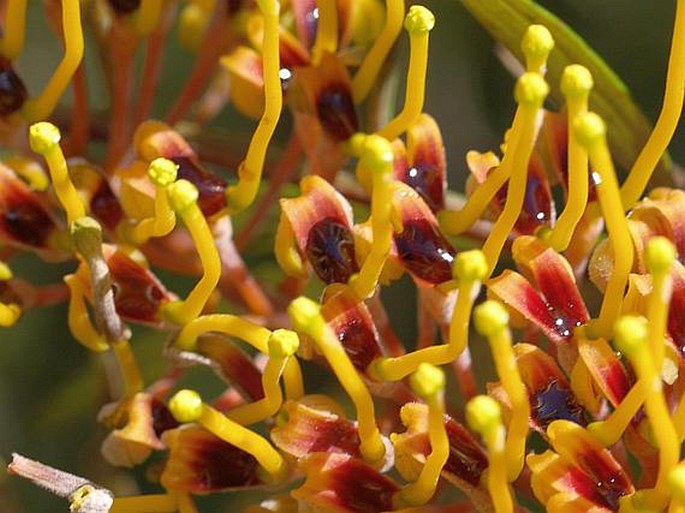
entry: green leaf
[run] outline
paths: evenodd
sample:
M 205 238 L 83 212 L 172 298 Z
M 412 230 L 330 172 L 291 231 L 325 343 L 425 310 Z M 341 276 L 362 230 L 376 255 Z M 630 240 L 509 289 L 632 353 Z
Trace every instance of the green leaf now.
M 580 64 L 588 68 L 593 75 L 595 86 L 590 99 L 590 108 L 601 116 L 609 126 L 608 137 L 614 158 L 622 168 L 629 169 L 651 133 L 652 126 L 632 98 L 628 89 L 616 74 L 591 47 L 566 24 L 554 15 L 531 0 L 461 0 L 462 4 L 493 37 L 515 55 L 520 61 L 524 62 L 520 46 L 525 31 L 530 24 L 543 24 L 555 38 L 555 47 L 549 58 L 547 79 L 550 83 L 551 97 L 561 105 L 564 101 L 559 87 L 562 70 L 569 64 Z M 673 164 L 668 154 L 664 154 L 656 171 L 661 174 L 670 174 Z

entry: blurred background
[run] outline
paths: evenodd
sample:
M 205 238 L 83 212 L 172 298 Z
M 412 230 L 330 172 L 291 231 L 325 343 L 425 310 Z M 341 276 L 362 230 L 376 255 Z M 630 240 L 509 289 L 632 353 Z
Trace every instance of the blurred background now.
M 16 328 L 0 331 L 0 466 L 4 465 L 14 451 L 102 483 L 128 489 L 146 481 L 140 472 L 121 472 L 108 466 L 101 458 L 98 446 L 107 433 L 96 421 L 97 411 L 109 400 L 101 362 L 73 341 L 66 328 L 66 305 L 28 312 Z M 459 190 L 466 174 L 464 155 L 468 149 L 487 150 L 497 148 L 514 112 L 513 79 L 493 53 L 493 42 L 456 0 L 436 0 L 424 2 L 436 13 L 437 25 L 432 33 L 426 110 L 439 121 L 447 149 L 452 188 Z M 543 0 L 539 1 L 573 27 L 622 78 L 649 119 L 656 119 L 661 102 L 675 0 L 637 2 L 630 0 Z M 32 92 L 38 91 L 60 59 L 60 46 L 45 25 L 40 1 L 31 1 L 26 50 L 18 62 L 18 70 Z M 67 511 L 67 504 L 15 478 L 8 478 L 0 471 L 0 511 L 7 513 Z M 160 114 L 175 95 L 194 58 L 175 44 L 165 55 L 164 78 L 154 107 Z M 132 342 L 149 380 L 158 377 L 165 365 L 159 358 L 165 336 L 137 328 Z M 73 264 L 47 265 L 30 256 L 13 262 L 15 274 L 43 284 L 58 282 L 65 273 L 73 271 Z M 235 502 L 225 503 L 225 497 L 201 501 L 201 511 L 238 511 L 255 496 L 236 493 Z M 100 110 L 108 105 L 96 65 L 90 65 L 91 103 Z M 251 127 L 230 110 L 218 121 L 228 133 L 235 127 Z M 413 318 L 412 303 L 387 305 L 394 318 Z M 676 161 L 685 161 L 685 148 L 681 134 L 677 134 L 671 149 Z M 406 66 L 406 42 L 403 38 L 395 55 L 398 67 Z M 414 335 L 412 324 L 397 329 L 409 341 Z M 86 60 L 95 62 L 87 47 Z

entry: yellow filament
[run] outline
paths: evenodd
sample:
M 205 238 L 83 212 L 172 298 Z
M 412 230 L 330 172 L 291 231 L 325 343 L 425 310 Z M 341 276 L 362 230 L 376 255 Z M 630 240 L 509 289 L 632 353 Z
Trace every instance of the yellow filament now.
M 392 179 L 393 154 L 391 144 L 385 139 L 376 135 L 367 136 L 357 135 L 353 137 L 352 145 L 358 148 L 357 153 L 360 157 L 357 173 L 370 172 L 372 176 L 371 215 L 372 237 L 371 249 L 362 266 L 359 273 L 351 279 L 350 284 L 357 297 L 365 299 L 373 295 L 386 260 L 391 248 L 393 231 L 392 218 Z
M 429 33 L 435 25 L 435 17 L 431 11 L 421 5 L 415 5 L 410 7 L 406 17 L 404 25 L 409 35 L 410 41 L 410 52 L 406 86 L 405 103 L 400 113 L 376 134 L 392 141 L 405 131 L 409 125 L 416 121 L 423 109 L 425 94 L 426 75 L 428 60 Z
M 668 513 L 685 513 L 685 462 L 680 462 L 671 472 L 669 476 L 669 483 L 672 499 L 671 506 Z
M 307 270 L 296 246 L 295 235 L 292 226 L 285 213 L 281 213 L 276 233 L 274 249 L 276 260 L 285 273 L 291 276 L 305 278 L 307 277 Z
M 135 15 L 135 21 L 134 25 L 138 33 L 143 36 L 149 35 L 157 26 L 159 22 L 163 1 L 164 0 L 141 0 L 140 6 Z
M 477 187 L 467 200 L 460 211 L 443 210 L 438 213 L 438 217 L 442 230 L 451 235 L 457 235 L 466 231 L 477 221 L 502 185 L 509 179 L 511 172 L 510 161 L 502 162 L 494 171 L 489 174 L 484 182 Z M 515 115 L 510 133 L 510 139 L 507 145 L 509 151 L 513 151 L 513 139 L 511 135 L 520 131 L 522 113 L 520 106 Z
M 402 28 L 405 9 L 405 0 L 386 0 L 386 19 L 384 27 L 365 57 L 352 82 L 352 95 L 355 104 L 360 104 L 365 100 L 374 84 L 384 63 Z
M 0 50 L 3 56 L 13 62 L 21 53 L 24 46 L 26 22 L 26 14 L 27 0 L 8 0 L 2 38 L 0 40 Z
M 685 4 L 684 0 L 678 0 L 676 9 L 673 33 L 669 58 L 664 98 L 662 109 L 652 132 L 649 138 L 632 167 L 621 189 L 621 203 L 626 210 L 630 209 L 639 201 L 658 162 L 661 158 L 672 138 L 681 115 L 685 91 Z
M 410 384 L 413 391 L 428 403 L 429 416 L 428 421 L 428 432 L 431 450 L 417 480 L 406 486 L 396 494 L 393 500 L 396 507 L 419 506 L 428 502 L 435 493 L 442 469 L 447 461 L 450 451 L 449 441 L 445 427 L 445 408 L 444 399 L 445 377 L 443 370 L 424 362 L 410 378 Z
M 568 246 L 577 225 L 584 213 L 588 198 L 588 153 L 579 143 L 573 127 L 575 120 L 586 113 L 588 109 L 588 98 L 593 85 L 593 80 L 591 74 L 585 67 L 578 65 L 566 66 L 562 76 L 561 88 L 566 100 L 567 111 L 568 143 L 567 165 L 568 169 L 568 195 L 565 207 L 549 237 L 549 244 L 558 252 L 564 251 Z
M 281 482 L 285 476 L 287 468 L 284 459 L 280 454 L 267 440 L 241 425 L 229 419 L 221 413 L 210 406 L 204 403 L 197 392 L 186 389 L 176 393 L 169 401 L 169 409 L 177 421 L 184 423 L 197 422 L 218 437 L 253 456 L 274 482 Z
M 79 0 L 62 0 L 62 24 L 64 37 L 65 53 L 63 58 L 43 91 L 39 97 L 27 100 L 23 106 L 21 112 L 28 121 L 36 121 L 45 119 L 51 114 L 72 78 L 83 57 L 84 46 L 83 33 L 81 24 L 80 5 Z
M 197 202 L 198 196 L 197 188 L 186 180 L 179 180 L 168 186 L 169 201 L 173 210 L 181 217 L 192 238 L 203 266 L 203 276 L 185 300 L 168 303 L 164 308 L 164 313 L 170 321 L 180 325 L 185 325 L 199 316 L 217 285 L 221 274 L 221 262 L 211 231 L 203 214 Z
M 548 86 L 540 74 L 527 72 L 520 77 L 516 86 L 516 99 L 521 110 L 521 122 L 520 127 L 513 126 L 511 136 L 512 140 L 506 151 L 503 159 L 502 166 L 511 165 L 511 176 L 508 186 L 506 202 L 503 210 L 492 229 L 482 248 L 489 265 L 489 275 L 493 272 L 505 242 L 512 230 L 520 214 L 524 201 L 528 179 L 528 165 L 536 137 L 536 121 L 543 102 L 549 91 Z
M 488 451 L 487 485 L 494 507 L 495 513 L 513 513 L 514 509 L 511 493 L 507 479 L 507 469 L 505 449 L 505 429 L 502 423 L 500 406 L 495 400 L 488 396 L 481 395 L 475 397 L 466 404 L 466 416 L 469 426 L 482 436 Z
M 119 366 L 126 395 L 132 395 L 141 391 L 144 387 L 144 382 L 135 356 L 132 351 L 130 344 L 127 340 L 120 340 L 113 343 L 111 347 Z
M 226 188 L 227 207 L 230 214 L 235 214 L 244 210 L 250 206 L 255 199 L 261 179 L 266 155 L 266 151 L 280 116 L 282 107 L 282 92 L 279 74 L 280 68 L 279 45 L 279 2 L 275 0 L 258 0 L 258 4 L 264 16 L 263 68 L 265 104 L 264 111 L 250 143 L 245 159 L 240 165 L 238 172 L 239 180 L 237 184 Z
M 503 305 L 497 301 L 489 300 L 476 307 L 474 311 L 474 323 L 480 334 L 488 338 L 497 371 L 504 389 L 511 403 L 512 414 L 508 428 L 505 449 L 508 479 L 511 483 L 517 478 L 523 467 L 525 455 L 525 446 L 529 428 L 528 423 L 530 412 L 530 406 L 527 391 L 520 374 L 512 347 L 511 334 L 508 327 L 509 315 Z
M 288 361 L 295 353 L 299 346 L 299 338 L 294 332 L 284 329 L 279 329 L 272 333 L 268 341 L 269 359 L 263 372 L 262 383 L 265 398 L 236 408 L 227 413 L 228 418 L 243 425 L 255 424 L 276 414 L 282 405 L 283 399 L 279 382 Z
M 270 330 L 237 316 L 226 314 L 214 314 L 199 317 L 185 325 L 180 331 L 174 344 L 179 349 L 187 351 L 195 351 L 197 346 L 197 338 L 204 333 L 217 332 L 241 339 L 265 354 L 269 354 L 269 341 L 272 335 Z M 302 375 L 299 363 L 296 358 L 290 358 L 287 363 L 283 372 L 286 394 L 288 399 L 297 399 L 304 395 L 304 388 Z
M 521 133 L 529 130 L 530 122 L 530 109 L 517 100 L 519 104 L 512 122 L 504 158 L 501 163 L 471 195 L 460 211 L 443 211 L 439 213 L 439 220 L 442 228 L 451 235 L 457 235 L 469 229 L 480 217 L 497 192 L 510 177 L 516 168 L 512 158 L 506 156 L 514 154 L 517 150 Z M 547 57 L 554 46 L 554 42 L 548 30 L 540 25 L 531 25 L 524 35 L 521 47 L 526 58 L 528 74 L 533 73 L 541 76 L 545 70 Z M 544 93 L 540 103 L 548 93 L 541 90 L 540 94 Z M 527 78 L 528 82 L 535 81 Z
M 459 283 L 459 290 L 450 325 L 448 344 L 443 345 L 426 347 L 398 357 L 385 357 L 374 360 L 367 370 L 368 374 L 375 379 L 383 381 L 397 381 L 416 371 L 423 362 L 435 365 L 443 365 L 453 362 L 464 350 L 468 337 L 469 321 L 474 301 L 480 289 L 481 281 L 487 272 L 487 263 L 484 256 L 480 250 L 471 250 L 458 254 L 455 261 L 453 272 Z
M 161 494 L 156 495 L 146 495 L 127 497 L 119 497 L 115 498 L 109 513 L 172 513 L 178 510 L 177 500 L 173 495 Z
M 317 0 L 317 4 L 319 15 L 316 38 L 312 51 L 312 60 L 314 65 L 318 65 L 324 54 L 328 53 L 333 54 L 337 51 L 338 43 L 338 16 L 336 0 Z
M 670 473 L 678 462 L 680 451 L 680 445 L 662 389 L 662 383 L 660 375 L 655 366 L 655 362 L 649 344 L 649 328 L 647 320 L 643 317 L 629 316 L 619 318 L 615 328 L 615 347 L 630 359 L 639 380 L 643 381 L 647 394 L 644 406 L 656 444 L 659 450 L 659 469 L 655 489 L 642 490 L 633 496 L 633 501 L 636 506 L 657 510 L 661 510 L 665 506 L 669 491 L 668 486 L 668 480 Z
M 70 291 L 70 296 L 68 310 L 68 325 L 71 332 L 75 339 L 89 350 L 96 352 L 103 352 L 108 350 L 109 346 L 103 336 L 96 330 L 91 321 L 85 299 L 85 291 L 83 282 L 74 274 L 65 276 L 64 280 Z
M 554 40 L 547 28 L 542 25 L 530 25 L 527 29 L 522 40 L 521 47 L 523 53 L 526 59 L 526 71 L 539 73 L 544 75 L 546 71 L 547 59 L 554 46 Z
M 31 126 L 29 130 L 29 142 L 33 151 L 42 155 L 46 160 L 55 192 L 62 206 L 66 212 L 69 224 L 86 215 L 85 207 L 79 195 L 70 178 L 66 161 L 59 144 L 61 137 L 59 129 L 53 124 L 46 122 L 39 122 Z
M 358 430 L 360 441 L 360 450 L 363 456 L 368 462 L 380 462 L 385 454 L 385 448 L 375 420 L 375 408 L 371 395 L 345 352 L 336 335 L 326 323 L 320 312 L 320 306 L 309 298 L 299 297 L 289 305 L 288 312 L 295 329 L 311 337 L 323 354 L 341 384 L 354 403 L 357 412 Z
M 588 431 L 605 447 L 609 447 L 618 442 L 632 420 L 644 403 L 647 397 L 647 391 L 642 381 L 638 380 L 609 417 L 604 420 L 591 423 L 587 427 Z
M 647 316 L 650 325 L 649 340 L 652 353 L 657 371 L 661 373 L 664 361 L 665 349 L 665 336 L 668 320 L 668 315 L 672 289 L 671 269 L 676 257 L 676 248 L 666 237 L 654 237 L 647 244 L 645 254 L 647 268 L 652 277 L 652 290 L 649 296 L 647 311 Z
M 151 162 L 148 168 L 148 174 L 155 186 L 154 217 L 142 220 L 137 224 L 126 229 L 125 237 L 135 245 L 141 245 L 153 237 L 162 237 L 168 234 L 174 229 L 176 222 L 176 217 L 174 212 L 171 208 L 166 190 L 168 186 L 176 180 L 178 167 L 174 162 L 164 158 L 157 158 Z
M 600 117 L 593 113 L 587 113 L 578 117 L 574 125 L 574 130 L 580 144 L 587 149 L 592 166 L 598 176 L 595 180 L 597 193 L 601 209 L 606 223 L 608 234 L 613 251 L 614 259 L 613 271 L 606 288 L 600 312 L 599 318 L 588 325 L 588 338 L 611 338 L 612 329 L 621 311 L 627 279 L 633 264 L 633 246 L 621 201 L 614 167 L 606 140 L 606 126 Z

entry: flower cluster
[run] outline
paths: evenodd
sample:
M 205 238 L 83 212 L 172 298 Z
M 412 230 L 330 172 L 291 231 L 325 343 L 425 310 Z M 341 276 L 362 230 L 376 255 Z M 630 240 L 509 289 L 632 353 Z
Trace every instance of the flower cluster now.
M 678 0 L 662 115 L 620 184 L 610 150 L 612 125 L 588 108 L 592 98 L 607 112 L 587 62 L 570 62 L 552 74 L 556 36 L 568 43 L 568 27 L 530 2 L 504 2 L 513 13 L 529 20 L 519 30 L 521 67 L 514 93 L 517 109 L 498 152 L 468 152 L 469 178 L 463 195 L 448 190 L 445 150 L 439 124 L 423 110 L 430 38 L 436 19 L 427 8 L 397 0 L 186 0 L 45 0 L 45 16 L 64 44 L 64 57 L 41 93 L 31 97 L 12 64 L 23 51 L 27 0 L 7 0 L 0 44 L 0 112 L 4 148 L 0 179 L 0 325 L 6 334 L 29 309 L 67 301 L 69 332 L 85 349 L 117 363 L 109 378 L 113 402 L 102 407 L 97 419 L 108 429 L 100 450 L 111 466 L 146 468 L 159 493 L 130 496 L 16 454 L 8 470 L 68 499 L 72 512 L 197 512 L 193 496 L 260 489 L 265 500 L 246 509 L 250 512 L 533 511 L 685 511 L 685 461 L 680 458 L 685 434 L 685 192 L 675 188 L 648 188 L 678 123 L 685 90 L 685 0 Z M 233 170 L 215 164 L 189 136 L 211 123 L 228 102 L 257 124 Z M 148 118 L 160 82 L 161 58 L 173 28 L 196 62 L 164 122 Z M 83 56 L 86 25 L 99 45 L 111 97 L 104 156 L 91 159 L 99 125 L 88 102 Z M 407 274 L 417 295 L 418 344 L 395 330 L 380 291 Z M 37 286 L 12 275 L 12 257 L 29 251 L 46 261 L 73 263 L 63 285 Z M 386 64 L 403 28 L 409 41 L 405 99 L 399 111 L 388 110 Z M 146 380 L 134 352 L 139 325 L 146 325 L 167 341 L 162 356 L 169 372 Z M 278 269 L 266 277 L 256 272 L 248 250 L 275 211 L 269 258 Z M 220 395 L 204 398 L 183 381 L 191 366 L 204 366 L 207 380 L 222 382 Z M 160 269 L 197 278 L 188 294 L 177 293 L 155 273 Z M 67 87 L 74 93 L 69 120 L 54 114 Z M 281 153 L 273 132 L 286 117 L 292 130 Z M 487 20 L 488 2 L 463 1 L 480 20 Z M 138 52 L 145 54 L 137 97 L 134 93 Z M 490 352 L 495 375 L 480 371 Z M 587 298 L 590 286 L 602 300 L 597 306 Z M 547 110 L 550 93 L 562 108 Z

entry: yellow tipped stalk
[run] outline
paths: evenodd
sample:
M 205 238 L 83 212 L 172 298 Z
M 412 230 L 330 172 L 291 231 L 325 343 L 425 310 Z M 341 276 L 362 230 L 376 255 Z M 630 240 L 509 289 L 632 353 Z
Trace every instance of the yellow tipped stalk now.
M 621 203 L 626 210 L 631 209 L 639 200 L 643 193 L 656 166 L 670 143 L 681 116 L 685 92 L 685 1 L 678 0 L 677 4 L 671 45 L 663 104 L 660 114 L 650 136 L 631 169 L 626 180 L 621 188 Z
M 199 195 L 196 186 L 185 180 L 179 180 L 166 187 L 170 206 L 182 219 L 193 240 L 203 266 L 203 276 L 185 300 L 168 303 L 164 308 L 164 313 L 170 321 L 180 325 L 185 325 L 199 316 L 217 285 L 221 274 L 221 261 L 212 234 L 205 218 L 197 202 Z
M 258 0 L 258 4 L 264 17 L 264 39 L 262 56 L 263 62 L 265 105 L 264 111 L 250 143 L 245 158 L 239 167 L 238 174 L 239 180 L 237 184 L 227 188 L 226 193 L 227 208 L 229 213 L 233 215 L 246 209 L 252 204 L 256 196 L 261 180 L 267 149 L 281 114 L 282 106 L 282 93 L 280 77 L 279 30 L 279 0 Z
M 41 154 L 47 162 L 53 186 L 56 194 L 67 215 L 68 224 L 86 215 L 85 206 L 71 180 L 65 158 L 59 143 L 61 138 L 61 133 L 55 125 L 47 122 L 40 122 L 32 125 L 29 130 L 29 140 L 31 148 L 34 152 Z
M 528 166 L 535 142 L 538 116 L 545 98 L 549 92 L 549 88 L 545 81 L 539 73 L 528 72 L 520 77 L 516 86 L 515 95 L 519 108 L 515 121 L 510 134 L 510 141 L 507 146 L 501 166 L 511 170 L 504 209 L 494 225 L 482 248 L 489 265 L 489 275 L 493 272 L 505 242 L 514 227 L 523 206 L 528 180 Z
M 526 59 L 526 72 L 535 72 L 544 75 L 546 71 L 548 57 L 554 46 L 555 42 L 549 30 L 544 25 L 530 25 L 525 32 L 521 45 L 521 49 Z
M 511 334 L 508 326 L 509 320 L 509 313 L 499 301 L 489 300 L 474 308 L 474 324 L 479 333 L 488 338 L 497 371 L 504 389 L 511 403 L 511 420 L 507 429 L 507 435 L 505 448 L 508 480 L 512 482 L 517 478 L 523 468 L 530 410 L 530 406 L 527 391 L 521 378 L 512 347 Z
M 243 318 L 227 314 L 203 315 L 185 325 L 178 335 L 174 345 L 179 349 L 187 351 L 195 351 L 197 338 L 204 333 L 211 332 L 217 332 L 241 339 L 265 354 L 269 353 L 269 342 L 272 332 Z M 285 365 L 283 372 L 283 377 L 285 385 L 286 397 L 291 400 L 298 399 L 304 395 L 304 387 L 302 375 L 299 363 L 296 358 L 290 358 Z
M 80 0 L 62 0 L 62 27 L 64 39 L 65 51 L 63 58 L 41 94 L 36 98 L 29 99 L 24 104 L 21 111 L 25 119 L 32 122 L 46 119 L 51 114 L 71 80 L 82 59 L 84 50 L 84 40 L 81 22 Z
M 407 75 L 405 101 L 404 105 L 399 114 L 377 133 L 380 136 L 392 141 L 404 132 L 410 124 L 416 121 L 423 109 L 425 94 L 426 74 L 428 61 L 429 33 L 435 25 L 435 17 L 431 11 L 421 5 L 412 5 L 406 15 L 404 26 L 410 37 L 410 48 L 409 65 Z
M 23 50 L 25 39 L 27 0 L 8 0 L 4 22 L 3 33 L 0 39 L 0 52 L 2 56 L 11 61 L 17 59 Z
M 416 371 L 423 362 L 435 365 L 444 365 L 455 361 L 465 348 L 468 337 L 469 321 L 474 301 L 481 287 L 481 283 L 487 272 L 487 263 L 483 254 L 480 250 L 463 251 L 457 255 L 453 268 L 453 273 L 458 283 L 459 290 L 450 325 L 448 344 L 431 346 L 414 351 L 398 357 L 382 357 L 373 361 L 366 372 L 376 380 L 386 381 L 397 381 Z
M 371 214 L 372 238 L 371 249 L 364 262 L 358 274 L 352 277 L 350 284 L 357 297 L 364 299 L 371 297 L 374 292 L 384 265 L 391 248 L 393 229 L 392 185 L 393 179 L 392 175 L 393 157 L 392 147 L 386 139 L 376 135 L 366 136 L 359 134 L 353 137 L 352 145 L 360 158 L 357 171 L 358 176 L 366 173 L 371 175 L 372 186 L 371 197 Z
M 385 455 L 385 447 L 376 423 L 374 404 L 370 393 L 357 372 L 337 337 L 321 315 L 320 307 L 317 303 L 306 297 L 299 297 L 289 304 L 288 310 L 294 329 L 311 337 L 326 359 L 342 386 L 350 397 L 356 408 L 361 453 L 366 460 L 373 463 L 380 462 Z
M 299 339 L 296 333 L 286 329 L 279 329 L 271 333 L 268 343 L 268 353 L 269 359 L 264 370 L 262 378 L 262 385 L 264 392 L 264 398 L 252 403 L 240 406 L 228 412 L 227 417 L 243 425 L 253 424 L 271 417 L 277 413 L 283 403 L 283 398 L 279 382 L 289 360 L 296 352 L 299 346 Z
M 287 469 L 286 463 L 278 451 L 264 438 L 241 425 L 229 419 L 221 413 L 203 402 L 198 393 L 191 390 L 185 389 L 176 393 L 169 401 L 168 408 L 178 422 L 185 423 L 196 422 L 215 435 L 228 443 L 237 447 L 253 456 L 274 482 L 281 482 L 285 476 Z
M 611 447 L 620 440 L 629 425 L 644 403 L 647 397 L 647 392 L 644 382 L 638 380 L 609 417 L 603 420 L 590 423 L 587 427 L 588 431 L 605 447 Z
M 157 158 L 151 162 L 148 168 L 148 175 L 155 186 L 154 217 L 145 219 L 134 225 L 125 229 L 125 238 L 137 246 L 143 244 L 153 237 L 162 237 L 173 231 L 176 223 L 176 216 L 170 205 L 166 188 L 176 181 L 178 166 L 170 160 L 165 158 Z
M 218 332 L 244 341 L 264 354 L 269 354 L 269 342 L 273 335 L 271 331 L 248 320 L 237 316 L 226 314 L 214 314 L 201 316 L 185 325 L 179 333 L 174 343 L 175 348 L 185 351 L 195 351 L 197 347 L 197 338 L 203 334 L 210 332 Z M 301 370 L 297 359 L 291 357 L 284 366 L 283 375 L 287 399 L 299 399 L 304 393 L 304 388 Z
M 367 53 L 359 69 L 353 78 L 352 87 L 352 95 L 355 104 L 360 104 L 365 100 L 376 81 L 380 71 L 401 30 L 405 12 L 405 0 L 386 0 L 386 18 L 384 27 L 371 48 Z
M 317 3 L 319 15 L 317 27 L 316 37 L 312 51 L 312 61 L 314 65 L 319 65 L 324 54 L 328 53 L 333 54 L 337 51 L 338 45 L 338 21 L 337 2 L 334 0 L 317 0 Z
M 660 236 L 651 239 L 647 244 L 645 252 L 645 257 L 647 268 L 652 277 L 652 290 L 649 296 L 647 315 L 650 327 L 649 338 L 650 346 L 657 371 L 661 373 L 664 361 L 665 351 L 665 340 L 672 289 L 671 270 L 676 257 L 676 248 L 669 240 Z
M 396 507 L 420 506 L 428 502 L 435 493 L 442 469 L 447 461 L 450 451 L 449 441 L 445 426 L 445 408 L 444 399 L 445 377 L 444 373 L 441 369 L 427 363 L 422 363 L 410 378 L 410 385 L 413 391 L 428 403 L 428 432 L 431 450 L 417 480 L 406 486 L 394 496 L 393 501 Z
M 585 67 L 578 65 L 571 65 L 566 67 L 562 75 L 561 88 L 566 100 L 568 135 L 568 153 L 567 157 L 568 177 L 568 195 L 565 207 L 549 237 L 549 243 L 557 251 L 564 251 L 568 246 L 578 223 L 583 215 L 588 201 L 589 180 L 588 169 L 588 155 L 586 150 L 578 141 L 573 127 L 576 120 L 587 112 L 589 95 L 593 85 L 593 80 L 591 74 Z
M 579 143 L 588 151 L 590 161 L 597 176 L 595 180 L 597 193 L 601 209 L 605 219 L 609 238 L 614 253 L 614 268 L 605 291 L 599 318 L 588 326 L 588 338 L 610 338 L 614 324 L 621 312 L 626 284 L 633 262 L 633 245 L 621 202 L 615 170 L 606 140 L 606 125 L 600 117 L 593 113 L 587 113 L 577 117 L 574 123 L 574 131 Z
M 502 423 L 500 406 L 496 401 L 488 396 L 481 395 L 475 397 L 467 403 L 466 410 L 467 423 L 472 429 L 480 434 L 487 448 L 488 454 L 487 486 L 496 513 L 513 513 L 514 509 L 512 497 L 507 478 L 507 469 L 505 447 L 505 429 Z
M 675 467 L 674 467 L 669 476 L 669 487 L 671 495 L 671 504 L 669 509 L 669 513 L 685 513 L 685 462 L 681 462 Z
M 660 510 L 665 506 L 669 493 L 669 475 L 679 461 L 680 445 L 663 392 L 660 375 L 655 366 L 654 358 L 649 343 L 649 334 L 650 328 L 645 317 L 625 316 L 620 318 L 616 324 L 614 341 L 616 348 L 628 357 L 632 364 L 639 380 L 643 382 L 647 395 L 644 405 L 654 439 L 659 451 L 659 468 L 655 488 L 637 492 L 633 497 L 633 505 L 647 509 Z

